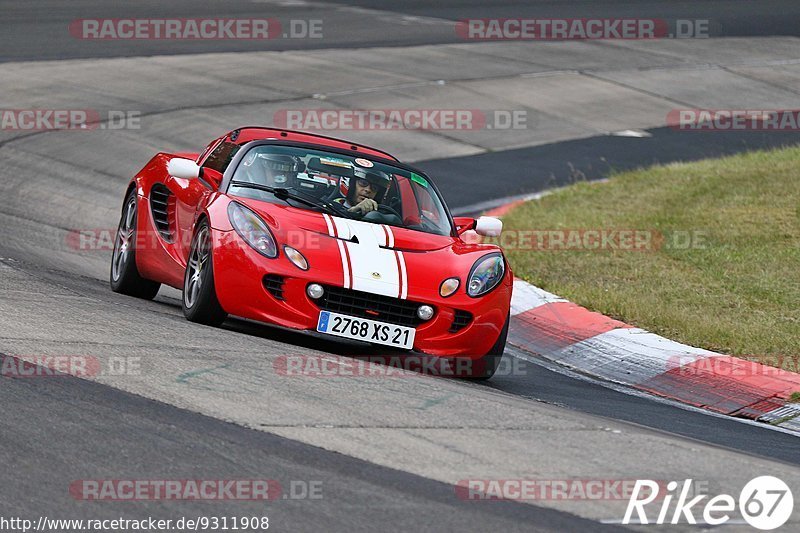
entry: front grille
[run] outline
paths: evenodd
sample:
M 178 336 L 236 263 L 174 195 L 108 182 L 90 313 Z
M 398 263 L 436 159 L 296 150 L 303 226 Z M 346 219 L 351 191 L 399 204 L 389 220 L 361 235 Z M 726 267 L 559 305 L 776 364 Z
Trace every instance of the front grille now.
M 266 274 L 263 279 L 262 282 L 266 290 L 272 294 L 277 300 L 284 300 L 284 287 L 283 287 L 285 280 L 282 276 L 274 274 Z
M 170 222 L 173 219 L 175 206 L 174 197 L 169 189 L 160 183 L 153 186 L 150 193 L 150 204 L 153 221 L 160 235 L 168 242 L 173 242 L 174 234 Z
M 332 286 L 324 286 L 325 291 L 322 297 L 313 301 L 323 310 L 405 326 L 412 327 L 418 326 L 422 321 L 416 314 L 418 307 L 422 304 L 406 300 Z
M 450 333 L 454 333 L 459 331 L 465 327 L 471 322 L 473 318 L 472 314 L 466 311 L 459 310 L 455 310 L 455 315 L 451 326 L 449 330 Z

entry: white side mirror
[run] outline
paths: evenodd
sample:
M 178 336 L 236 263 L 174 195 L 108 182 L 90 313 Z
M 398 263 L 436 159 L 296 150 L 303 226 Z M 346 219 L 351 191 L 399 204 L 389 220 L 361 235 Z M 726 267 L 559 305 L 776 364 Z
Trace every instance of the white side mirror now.
M 181 158 L 172 158 L 167 165 L 167 170 L 170 175 L 179 178 L 188 179 L 198 178 L 201 174 L 201 168 L 192 160 Z
M 479 235 L 491 237 L 496 237 L 500 235 L 502 230 L 503 224 L 499 218 L 482 216 L 477 219 L 475 230 Z

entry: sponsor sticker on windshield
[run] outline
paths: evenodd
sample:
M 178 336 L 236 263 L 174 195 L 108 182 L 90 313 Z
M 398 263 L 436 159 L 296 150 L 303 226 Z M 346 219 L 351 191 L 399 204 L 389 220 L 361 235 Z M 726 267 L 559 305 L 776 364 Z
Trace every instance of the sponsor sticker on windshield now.
M 351 164 L 347 161 L 342 159 L 323 157 L 325 158 L 320 158 L 320 163 L 330 166 L 335 166 L 345 168 L 351 168 Z
M 357 158 L 354 160 L 357 165 L 367 168 L 370 168 L 374 166 L 374 163 L 366 159 L 362 158 Z
M 421 176 L 417 174 L 412 172 L 411 175 L 411 180 L 416 183 L 423 186 L 423 187 L 427 188 L 428 186 L 427 180 Z

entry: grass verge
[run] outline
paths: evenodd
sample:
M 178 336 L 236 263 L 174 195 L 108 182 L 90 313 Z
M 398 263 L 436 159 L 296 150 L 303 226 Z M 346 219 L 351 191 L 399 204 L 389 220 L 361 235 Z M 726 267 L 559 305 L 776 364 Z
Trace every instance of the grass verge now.
M 593 310 L 684 343 L 800 372 L 800 148 L 787 148 L 690 163 L 677 163 L 617 174 L 603 183 L 579 183 L 518 207 L 504 217 L 504 234 L 501 239 L 516 275 L 536 285 Z

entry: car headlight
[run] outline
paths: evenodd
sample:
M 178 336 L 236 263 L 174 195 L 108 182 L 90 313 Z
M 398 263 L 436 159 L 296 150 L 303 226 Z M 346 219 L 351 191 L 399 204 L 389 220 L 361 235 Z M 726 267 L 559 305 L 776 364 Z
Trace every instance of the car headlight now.
M 233 227 L 240 237 L 258 252 L 262 255 L 268 258 L 274 258 L 278 256 L 278 251 L 275 240 L 272 234 L 264 221 L 253 211 L 235 202 L 231 202 L 228 206 L 228 213 L 229 219 Z
M 468 279 L 467 290 L 468 295 L 472 297 L 477 297 L 486 294 L 497 286 L 503 279 L 505 272 L 505 263 L 501 253 L 492 253 L 481 258 L 473 265 Z

